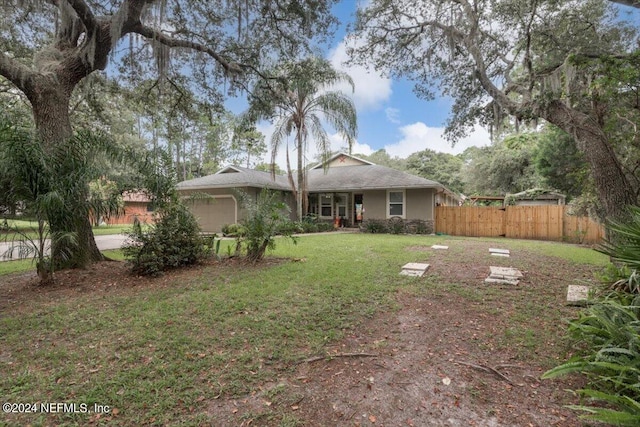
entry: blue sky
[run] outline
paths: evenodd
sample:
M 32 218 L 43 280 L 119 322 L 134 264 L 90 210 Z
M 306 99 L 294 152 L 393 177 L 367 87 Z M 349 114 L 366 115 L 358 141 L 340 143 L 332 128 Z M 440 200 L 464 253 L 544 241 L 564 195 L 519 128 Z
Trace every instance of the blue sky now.
M 441 98 L 431 101 L 419 100 L 413 92 L 413 83 L 402 80 L 392 80 L 382 77 L 372 69 L 368 70 L 361 67 L 347 67 L 344 63 L 347 59 L 345 48 L 346 25 L 354 20 L 357 0 L 340 1 L 334 8 L 334 12 L 342 23 L 326 56 L 335 67 L 348 73 L 354 79 L 355 89 L 353 96 L 357 111 L 359 132 L 353 149 L 353 153 L 370 154 L 383 148 L 392 156 L 405 157 L 412 153 L 428 148 L 439 151 L 457 154 L 472 145 L 490 145 L 489 135 L 487 131 L 478 127 L 474 133 L 467 138 L 457 143 L 454 147 L 442 137 L 443 128 L 451 106 L 450 100 Z M 343 149 L 347 145 L 342 138 L 327 128 L 332 141 L 332 150 Z M 257 127 L 266 135 L 268 144 L 273 128 L 270 123 L 263 122 Z M 308 161 L 313 161 L 316 152 L 310 143 L 310 150 L 307 154 Z M 281 152 L 278 157 L 277 162 L 282 168 L 285 164 L 285 153 Z M 270 160 L 270 152 L 265 157 L 265 161 Z

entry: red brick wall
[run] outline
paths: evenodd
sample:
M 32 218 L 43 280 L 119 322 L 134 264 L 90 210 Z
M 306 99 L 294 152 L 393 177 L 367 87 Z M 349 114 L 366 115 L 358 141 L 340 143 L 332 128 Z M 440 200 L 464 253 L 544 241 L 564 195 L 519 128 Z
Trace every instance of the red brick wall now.
M 125 202 L 124 215 L 108 218 L 107 224 L 111 225 L 122 224 L 133 224 L 135 218 L 137 217 L 139 221 L 143 223 L 145 222 L 149 223 L 152 222 L 153 218 L 152 212 L 147 212 L 147 202 Z

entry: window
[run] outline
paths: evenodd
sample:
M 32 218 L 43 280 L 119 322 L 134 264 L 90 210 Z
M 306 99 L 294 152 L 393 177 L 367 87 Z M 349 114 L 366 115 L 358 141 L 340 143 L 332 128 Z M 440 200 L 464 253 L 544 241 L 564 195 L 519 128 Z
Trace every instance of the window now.
M 405 194 L 404 190 L 400 191 L 387 191 L 388 213 L 387 217 L 398 217 L 405 218 Z
M 332 218 L 332 214 L 333 194 L 320 194 L 320 216 L 327 218 Z

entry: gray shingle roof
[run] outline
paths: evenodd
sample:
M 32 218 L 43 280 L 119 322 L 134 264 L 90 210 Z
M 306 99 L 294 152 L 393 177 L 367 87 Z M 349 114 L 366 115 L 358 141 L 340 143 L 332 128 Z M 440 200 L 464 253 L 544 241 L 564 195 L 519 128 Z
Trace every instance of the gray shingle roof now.
M 326 170 L 319 168 L 314 168 L 308 171 L 308 191 L 319 192 L 397 189 L 406 188 L 444 188 L 440 183 L 387 167 L 367 162 L 369 164 L 333 167 Z M 215 174 L 178 183 L 178 189 L 230 188 L 241 187 L 247 187 L 268 188 L 289 191 L 290 187 L 287 177 L 282 175 L 277 175 L 274 181 L 270 173 L 237 166 L 228 166 Z
M 383 166 L 373 164 L 369 165 L 345 166 L 329 168 L 326 172 L 322 169 L 313 169 L 308 172 L 308 189 L 313 192 L 332 191 L 363 190 L 403 188 L 439 188 L 443 186 L 437 182 L 413 175 L 397 170 Z
M 291 190 L 286 176 L 276 175 L 275 181 L 270 172 L 264 172 L 237 166 L 229 166 L 214 174 L 181 182 L 176 185 L 178 189 L 186 189 L 225 188 L 234 188 L 247 187 L 268 188 L 276 190 Z

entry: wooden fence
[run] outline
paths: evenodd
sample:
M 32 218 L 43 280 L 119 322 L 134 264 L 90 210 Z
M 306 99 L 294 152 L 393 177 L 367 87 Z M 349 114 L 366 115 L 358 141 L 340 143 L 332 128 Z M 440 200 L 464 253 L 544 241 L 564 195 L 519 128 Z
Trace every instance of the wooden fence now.
M 586 217 L 578 217 L 567 214 L 567 206 L 549 205 L 547 206 L 509 206 L 505 208 L 465 206 L 461 207 L 450 207 L 442 206 L 436 207 L 436 222 L 435 229 L 437 233 L 464 236 L 487 237 L 496 237 L 500 236 L 512 238 L 544 240 L 555 240 L 589 244 L 598 243 L 604 236 L 604 226 Z

